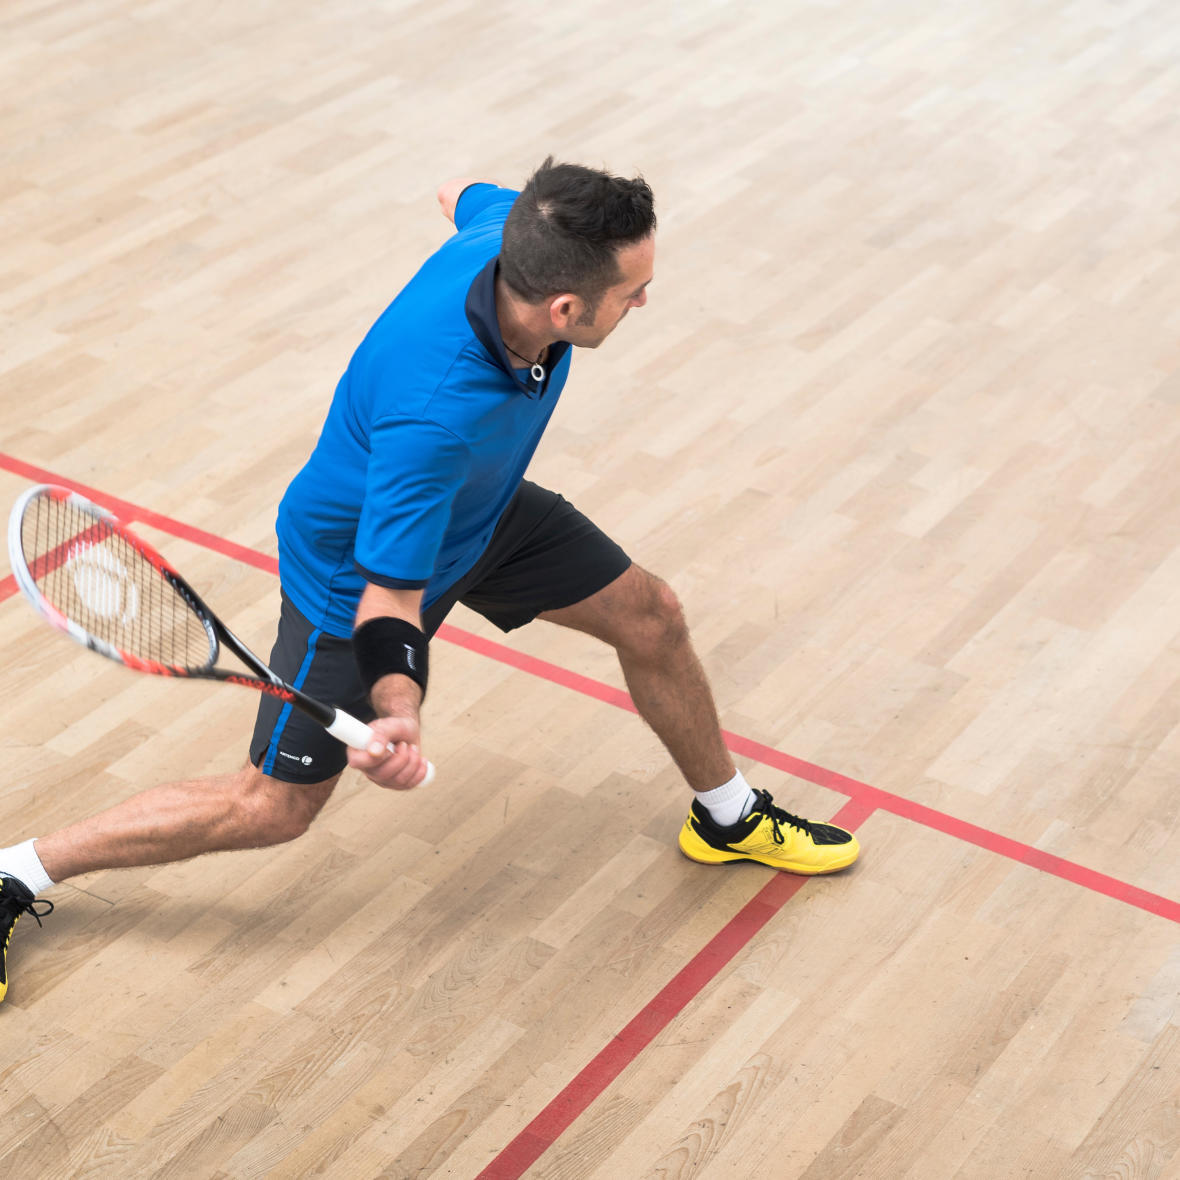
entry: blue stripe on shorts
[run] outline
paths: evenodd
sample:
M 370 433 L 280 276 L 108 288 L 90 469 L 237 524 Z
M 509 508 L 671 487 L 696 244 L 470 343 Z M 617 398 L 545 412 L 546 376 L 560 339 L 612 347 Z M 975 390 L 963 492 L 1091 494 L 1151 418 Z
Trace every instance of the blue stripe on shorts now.
M 262 767 L 263 773 L 268 775 L 272 773 L 277 756 L 280 737 L 293 708 L 288 702 L 283 707 L 276 722 Z M 309 635 L 307 652 L 293 684 L 296 689 L 301 689 L 313 662 L 318 638 L 322 629 L 316 629 Z

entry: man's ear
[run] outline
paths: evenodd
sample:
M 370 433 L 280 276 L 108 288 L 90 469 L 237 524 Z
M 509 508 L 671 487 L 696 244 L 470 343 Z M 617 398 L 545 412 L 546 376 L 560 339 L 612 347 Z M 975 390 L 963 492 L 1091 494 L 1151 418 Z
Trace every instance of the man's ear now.
M 572 293 L 564 293 L 550 299 L 549 310 L 551 322 L 554 328 L 562 331 L 577 322 L 583 311 L 583 301 L 576 295 Z

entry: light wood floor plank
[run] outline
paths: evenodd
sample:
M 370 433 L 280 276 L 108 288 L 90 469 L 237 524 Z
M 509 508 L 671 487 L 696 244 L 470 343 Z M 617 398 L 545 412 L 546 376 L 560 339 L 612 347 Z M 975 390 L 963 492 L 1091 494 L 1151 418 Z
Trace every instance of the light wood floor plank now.
M 848 778 L 737 759 L 752 781 L 804 815 L 834 816 L 858 781 L 982 828 L 983 846 L 867 804 L 856 869 L 803 887 L 671 1011 L 664 990 L 767 886 L 761 868 L 703 869 L 675 851 L 688 795 L 644 723 L 592 694 L 439 640 L 425 730 L 438 784 L 394 800 L 348 775 L 309 835 L 287 846 L 144 870 L 94 873 L 59 888 L 43 930 L 22 917 L 9 957 L 13 985 L 0 1012 L 0 1174 L 22 1180 L 62 1177 L 478 1177 L 531 1123 L 544 1151 L 511 1174 L 558 1178 L 884 1178 L 1180 1177 L 1177 924 L 1118 885 L 1180 897 L 1180 243 L 1177 204 L 1180 23 L 1162 0 L 943 5 L 930 0 L 636 3 L 239 3 L 9 0 L 0 24 L 0 504 L 16 499 L 30 464 L 273 558 L 274 506 L 315 440 L 334 384 L 363 331 L 444 235 L 433 188 L 457 173 L 518 183 L 547 153 L 648 176 L 661 222 L 652 300 L 601 349 L 582 355 L 534 466 L 681 596 L 727 730 Z M 165 778 L 231 770 L 245 755 L 254 707 L 248 693 L 137 679 L 50 635 L 0 579 L 0 844 L 43 833 Z M 279 592 L 271 572 L 144 526 L 252 646 L 269 649 Z M 462 609 L 454 627 L 620 690 L 612 651 L 541 624 L 507 637 Z M 1001 836 L 1114 879 L 1105 893 L 1011 860 Z M 616 1074 L 582 1075 L 636 1018 L 663 1022 Z

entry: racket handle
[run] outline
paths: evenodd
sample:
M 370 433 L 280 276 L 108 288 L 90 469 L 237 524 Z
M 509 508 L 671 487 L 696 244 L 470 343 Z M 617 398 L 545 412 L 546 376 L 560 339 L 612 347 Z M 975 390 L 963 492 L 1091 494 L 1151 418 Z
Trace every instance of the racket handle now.
M 365 750 L 374 740 L 380 740 L 374 730 L 368 725 L 341 709 L 336 709 L 334 721 L 326 727 L 328 733 L 352 748 Z M 435 767 L 428 761 L 426 774 L 418 786 L 426 786 L 435 778 Z

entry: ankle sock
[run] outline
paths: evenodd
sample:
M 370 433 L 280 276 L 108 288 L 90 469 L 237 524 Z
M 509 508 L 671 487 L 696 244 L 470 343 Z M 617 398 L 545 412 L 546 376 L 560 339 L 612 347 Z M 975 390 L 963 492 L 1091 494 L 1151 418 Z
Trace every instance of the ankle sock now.
M 756 800 L 755 794 L 739 770 L 729 781 L 714 789 L 696 793 L 696 800 L 706 808 L 714 822 L 723 827 L 730 826 L 740 821 L 751 811 Z
M 36 895 L 53 886 L 54 883 L 48 875 L 34 847 L 36 837 L 17 845 L 0 850 L 0 872 L 17 878 Z

